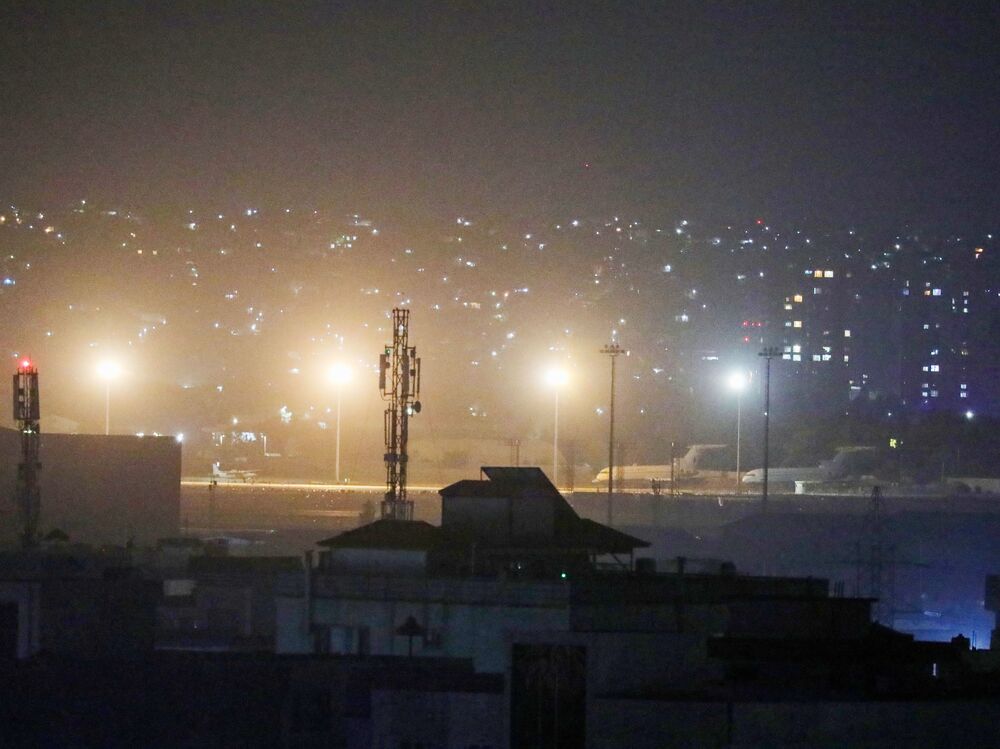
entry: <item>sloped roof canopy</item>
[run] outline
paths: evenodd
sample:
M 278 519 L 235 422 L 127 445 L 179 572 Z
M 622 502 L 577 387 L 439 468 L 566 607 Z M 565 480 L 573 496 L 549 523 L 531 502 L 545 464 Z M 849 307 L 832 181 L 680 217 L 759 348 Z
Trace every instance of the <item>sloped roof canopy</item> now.
M 591 520 L 580 518 L 538 467 L 483 467 L 482 472 L 487 480 L 462 480 L 440 490 L 442 501 L 442 525 L 438 527 L 425 522 L 382 519 L 324 540 L 317 544 L 330 549 L 368 549 L 426 551 L 454 551 L 474 542 L 480 550 L 519 550 L 535 555 L 576 553 L 597 554 L 628 554 L 639 548 L 648 547 L 649 543 Z
M 420 551 L 435 548 L 441 543 L 441 529 L 423 521 L 409 521 L 393 519 L 381 519 L 319 542 L 318 545 L 333 549 L 378 549 Z
M 445 532 L 469 534 L 494 547 L 513 547 L 525 549 L 598 553 L 631 553 L 634 549 L 649 546 L 647 542 L 593 521 L 580 518 L 539 467 L 482 467 L 482 472 L 488 479 L 459 481 L 440 490 L 442 498 L 442 528 Z

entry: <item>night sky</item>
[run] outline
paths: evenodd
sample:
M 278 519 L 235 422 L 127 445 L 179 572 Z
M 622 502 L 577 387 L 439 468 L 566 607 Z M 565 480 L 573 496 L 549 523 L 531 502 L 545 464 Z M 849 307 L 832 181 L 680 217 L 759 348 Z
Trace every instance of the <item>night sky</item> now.
M 960 229 L 987 226 L 998 216 L 1000 9 L 995 3 L 571 3 L 533 4 L 297 3 L 287 9 L 237 3 L 8 3 L 0 13 L 3 149 L 0 194 L 5 203 L 42 203 L 89 198 L 154 208 L 244 201 L 322 203 L 412 217 L 475 210 L 531 217 L 550 211 L 630 209 L 724 219 L 756 215 L 837 225 L 894 225 L 910 221 Z

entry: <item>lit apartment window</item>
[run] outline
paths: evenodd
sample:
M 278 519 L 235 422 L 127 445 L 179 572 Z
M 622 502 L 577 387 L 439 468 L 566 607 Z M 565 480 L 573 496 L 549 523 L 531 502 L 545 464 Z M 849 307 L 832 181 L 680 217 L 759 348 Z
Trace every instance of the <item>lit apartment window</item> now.
M 829 354 L 823 354 L 822 357 L 822 361 L 830 361 L 833 355 Z
M 812 357 L 812 361 L 817 362 L 821 361 L 821 356 L 818 354 L 813 354 Z
M 846 338 L 850 338 L 851 336 L 851 330 L 849 329 L 845 329 L 844 332 L 844 337 Z
M 968 394 L 967 392 L 963 391 L 959 394 L 960 399 L 961 398 L 967 398 Z
M 934 372 L 939 372 L 940 370 L 940 366 L 936 364 L 931 364 L 930 367 L 929 371 Z
M 941 296 L 941 292 L 942 293 L 940 288 L 934 288 L 932 291 L 932 295 L 935 296 Z
M 795 353 L 800 353 L 801 351 L 801 345 L 797 344 L 796 344 L 792 346 L 792 352 Z
M 930 325 L 926 323 L 924 323 L 922 327 L 924 331 L 925 330 L 929 330 L 930 329 Z
M 967 384 L 963 383 L 961 384 L 960 385 L 960 389 L 963 390 L 967 390 Z
M 792 304 L 786 304 L 785 303 L 784 308 L 786 311 L 790 311 L 793 309 Z
M 813 274 L 815 278 L 822 278 L 823 276 L 823 271 L 821 270 L 815 270 Z
M 793 328 L 802 328 L 802 322 L 801 320 L 797 320 L 793 322 Z
M 824 274 L 824 278 L 833 278 L 834 276 L 834 271 L 830 270 L 825 270 L 823 276 Z
M 799 354 L 793 354 L 792 356 L 792 360 L 796 362 L 800 362 L 801 360 L 801 355 Z
M 844 363 L 849 363 L 849 355 L 844 354 L 843 359 Z
M 930 397 L 934 398 L 938 397 L 938 391 L 936 390 L 931 390 L 930 393 Z
M 793 297 L 793 301 L 796 303 L 802 303 L 803 299 L 803 295 L 801 294 L 795 294 Z

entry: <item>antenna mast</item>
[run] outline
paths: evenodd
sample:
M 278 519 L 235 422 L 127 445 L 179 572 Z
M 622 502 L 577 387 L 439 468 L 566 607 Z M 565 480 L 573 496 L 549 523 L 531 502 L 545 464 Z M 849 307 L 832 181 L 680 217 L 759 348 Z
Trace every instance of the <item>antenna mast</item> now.
M 40 413 L 38 379 L 38 371 L 28 358 L 20 360 L 17 373 L 13 375 L 13 416 L 21 436 L 22 457 L 18 467 L 16 497 L 21 523 L 21 542 L 26 549 L 37 545 L 40 508 L 40 490 L 38 480 L 41 464 L 39 460 L 40 432 Z
M 381 506 L 382 519 L 413 520 L 413 503 L 407 497 L 407 464 L 408 420 L 411 415 L 419 413 L 422 407 L 419 401 L 420 379 L 420 360 L 416 355 L 416 347 L 409 347 L 408 338 L 409 310 L 396 308 L 392 310 L 393 332 L 393 343 L 386 346 L 380 357 L 379 372 L 379 386 L 383 399 L 389 402 L 384 418 L 386 478 L 386 491 Z

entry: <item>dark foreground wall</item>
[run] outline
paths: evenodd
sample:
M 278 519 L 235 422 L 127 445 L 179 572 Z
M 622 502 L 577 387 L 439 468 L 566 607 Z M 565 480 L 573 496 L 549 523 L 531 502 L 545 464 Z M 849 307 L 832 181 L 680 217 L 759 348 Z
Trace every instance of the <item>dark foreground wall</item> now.
M 151 544 L 159 538 L 178 534 L 180 512 L 181 445 L 171 437 L 150 437 L 87 435 L 43 434 L 41 440 L 41 531 L 43 535 L 56 528 L 66 532 L 73 541 L 101 544 L 125 544 L 131 537 L 136 544 Z M 14 496 L 20 452 L 20 435 L 14 430 L 0 429 L 0 542 L 12 542 L 17 535 L 17 517 Z

